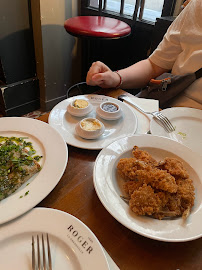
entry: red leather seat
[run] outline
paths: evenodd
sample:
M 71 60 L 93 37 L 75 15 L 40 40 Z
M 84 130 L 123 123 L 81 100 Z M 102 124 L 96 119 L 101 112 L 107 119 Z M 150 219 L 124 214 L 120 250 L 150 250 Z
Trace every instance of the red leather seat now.
M 97 48 L 95 52 L 95 48 L 103 40 L 107 40 L 107 41 L 121 38 L 129 36 L 131 32 L 131 27 L 126 23 L 120 20 L 108 17 L 102 16 L 103 6 L 103 0 L 98 0 L 98 16 L 78 16 L 65 20 L 64 27 L 69 34 L 73 36 L 81 38 L 82 44 L 82 80 L 84 81 L 88 70 L 93 61 L 97 61 L 98 60 L 102 61 L 102 49 L 98 49 Z M 93 45 L 96 44 L 96 46 Z
M 129 25 L 122 21 L 113 18 L 100 16 L 78 16 L 66 20 L 64 24 L 64 26 L 67 32 L 72 35 L 79 37 L 88 37 L 103 38 L 110 39 L 119 38 L 127 36 L 131 33 L 131 28 Z

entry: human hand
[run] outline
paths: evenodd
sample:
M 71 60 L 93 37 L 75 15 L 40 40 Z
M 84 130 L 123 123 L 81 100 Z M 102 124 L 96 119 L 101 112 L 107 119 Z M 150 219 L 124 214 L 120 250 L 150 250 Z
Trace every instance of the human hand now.
M 112 88 L 116 87 L 119 83 L 120 82 L 120 78 L 118 74 L 114 72 L 107 66 L 103 63 L 99 61 L 97 61 L 92 64 L 87 74 L 86 81 L 87 84 L 90 85 L 94 86 L 97 85 L 103 88 Z

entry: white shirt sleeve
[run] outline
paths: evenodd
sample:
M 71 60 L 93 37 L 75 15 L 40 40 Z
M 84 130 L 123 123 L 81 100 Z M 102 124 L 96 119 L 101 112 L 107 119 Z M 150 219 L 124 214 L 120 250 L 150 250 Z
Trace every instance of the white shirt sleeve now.
M 202 67 L 202 21 L 201 17 L 202 11 L 202 0 L 191 0 L 191 1 L 178 16 L 168 29 L 162 41 L 157 48 L 149 58 L 156 65 L 166 69 L 171 70 L 173 75 L 180 75 L 192 72 L 194 72 Z M 193 83 L 181 94 L 191 99 L 202 104 L 202 78 L 200 78 Z
M 191 7 L 191 3 L 189 3 L 187 7 L 183 10 L 173 22 L 168 29 L 163 39 L 156 49 L 149 57 L 150 60 L 156 65 L 166 69 L 171 70 L 178 56 L 182 51 L 181 42 L 180 44 L 181 34 L 181 29 L 182 29 L 187 16 L 188 16 L 190 9 L 189 4 Z

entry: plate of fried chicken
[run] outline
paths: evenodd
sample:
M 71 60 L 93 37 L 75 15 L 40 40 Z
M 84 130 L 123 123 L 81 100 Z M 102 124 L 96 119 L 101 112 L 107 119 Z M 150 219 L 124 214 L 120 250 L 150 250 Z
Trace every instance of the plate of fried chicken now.
M 200 225 L 200 221 L 202 217 L 202 157 L 185 146 L 168 138 L 145 134 L 125 137 L 110 144 L 101 151 L 96 160 L 94 170 L 94 185 L 98 196 L 104 206 L 115 219 L 128 228 L 135 232 L 152 239 L 170 242 L 180 242 L 193 240 L 202 236 L 202 229 Z

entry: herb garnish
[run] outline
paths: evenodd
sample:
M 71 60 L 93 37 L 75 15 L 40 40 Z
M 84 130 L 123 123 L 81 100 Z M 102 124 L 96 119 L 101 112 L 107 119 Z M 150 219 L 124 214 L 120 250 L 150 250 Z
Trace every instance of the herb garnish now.
M 35 173 L 41 169 L 39 163 L 36 167 L 36 161 L 39 161 L 43 156 L 35 156 L 36 152 L 31 142 L 26 141 L 24 140 L 29 138 L 25 137 L 6 137 L 0 136 L 0 200 L 4 199 L 12 193 L 23 183 L 28 179 L 34 167 Z M 25 193 L 25 196 L 28 195 L 29 191 Z

